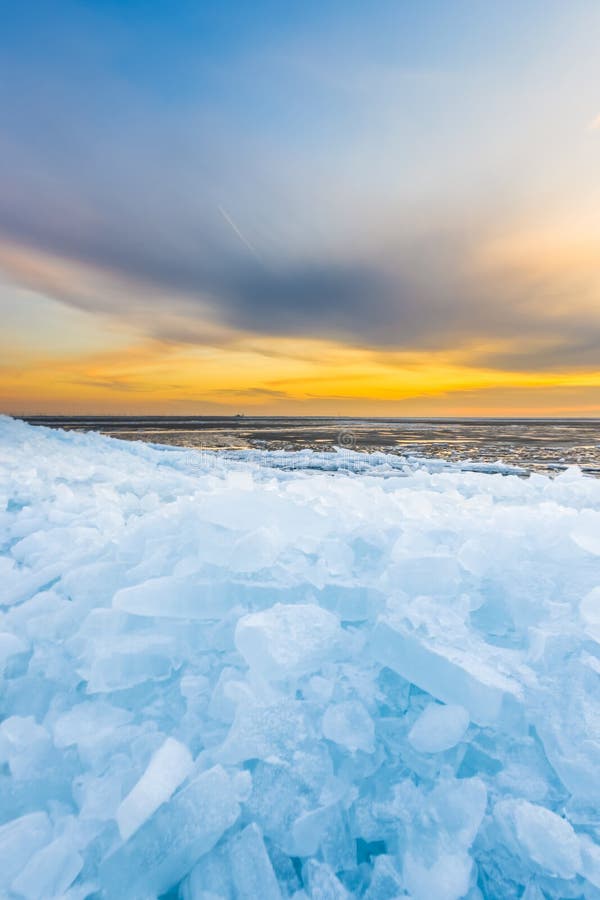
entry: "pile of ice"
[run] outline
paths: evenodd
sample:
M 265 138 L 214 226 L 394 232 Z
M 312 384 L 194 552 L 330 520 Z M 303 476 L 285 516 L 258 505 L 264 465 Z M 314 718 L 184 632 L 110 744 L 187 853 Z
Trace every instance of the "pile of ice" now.
M 36 428 L 3 417 L 0 421 L 0 897 L 35 900 L 99 898 L 209 900 L 384 898 L 411 897 L 415 900 L 600 898 L 600 482 L 571 469 L 555 479 L 420 468 L 378 475 L 286 470 L 214 456 L 190 467 L 190 453 Z

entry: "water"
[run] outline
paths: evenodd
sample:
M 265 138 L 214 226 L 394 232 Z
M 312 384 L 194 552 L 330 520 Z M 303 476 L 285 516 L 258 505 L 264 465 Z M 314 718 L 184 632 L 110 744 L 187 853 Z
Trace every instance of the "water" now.
M 588 474 L 600 477 L 600 419 L 392 419 L 386 418 L 264 417 L 236 416 L 232 417 L 28 417 L 28 422 L 79 431 L 97 431 L 117 438 L 209 450 L 236 451 L 247 449 L 262 450 L 331 450 L 335 447 L 367 452 L 380 451 L 405 456 L 425 457 L 456 462 L 473 461 L 493 464 L 497 460 L 532 471 L 555 473 L 571 465 L 578 465 Z

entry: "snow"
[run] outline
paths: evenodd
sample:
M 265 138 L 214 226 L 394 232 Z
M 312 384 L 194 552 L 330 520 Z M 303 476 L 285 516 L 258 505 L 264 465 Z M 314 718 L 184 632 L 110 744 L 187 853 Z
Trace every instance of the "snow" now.
M 552 478 L 498 465 L 459 464 L 350 452 L 205 454 L 51 430 L 0 417 L 0 896 L 31 899 L 110 900 L 268 898 L 437 898 L 580 898 L 599 900 L 600 888 L 600 481 L 572 469 Z

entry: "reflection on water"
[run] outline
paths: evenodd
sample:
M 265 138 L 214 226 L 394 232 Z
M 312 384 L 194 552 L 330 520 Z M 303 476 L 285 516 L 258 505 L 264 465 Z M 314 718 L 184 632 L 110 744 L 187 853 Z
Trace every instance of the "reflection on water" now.
M 122 417 L 29 417 L 28 422 L 81 431 L 93 430 L 119 438 L 211 450 L 240 450 L 248 448 L 266 450 L 333 449 L 336 445 L 359 451 L 381 451 L 401 455 L 422 456 L 453 461 L 503 462 L 536 471 L 555 472 L 569 465 L 578 465 L 587 473 L 600 476 L 600 420 L 420 419 L 275 418 L 241 416 L 237 417 Z

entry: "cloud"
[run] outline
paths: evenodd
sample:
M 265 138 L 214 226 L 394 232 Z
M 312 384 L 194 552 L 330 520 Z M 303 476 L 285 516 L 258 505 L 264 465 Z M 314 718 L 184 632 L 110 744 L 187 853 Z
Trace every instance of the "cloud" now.
M 160 103 L 154 89 L 139 93 L 107 65 L 111 44 L 88 34 L 96 52 L 79 59 L 89 81 L 81 81 L 60 70 L 61 59 L 85 43 L 60 37 L 67 46 L 47 44 L 56 57 L 43 80 L 29 59 L 4 64 L 18 86 L 6 99 L 6 125 L 0 148 L 0 265 L 12 278 L 75 307 L 110 318 L 135 333 L 167 343 L 214 347 L 269 338 L 326 340 L 386 352 L 447 350 L 494 368 L 592 366 L 598 349 L 599 316 L 590 300 L 591 280 L 581 268 L 553 274 L 520 259 L 478 269 L 478 253 L 495 228 L 510 228 L 507 206 L 518 220 L 524 207 L 525 183 L 546 182 L 544 165 L 555 162 L 551 148 L 519 143 L 531 131 L 518 125 L 530 121 L 531 95 L 525 90 L 504 98 L 514 127 L 507 138 L 501 96 L 488 111 L 489 92 L 471 76 L 408 80 L 394 65 L 380 67 L 320 45 L 314 49 L 318 79 L 290 68 L 290 49 L 279 45 L 275 64 L 257 50 L 251 59 L 202 64 L 184 54 L 186 94 Z
M 599 130 L 600 128 L 600 114 L 591 120 L 588 126 L 588 130 L 590 131 Z
M 111 237 L 104 233 L 84 246 L 81 235 L 64 231 L 59 241 L 50 229 L 42 236 L 38 222 L 35 243 L 50 246 L 42 252 L 34 247 L 0 243 L 0 265 L 20 281 L 80 308 L 105 314 L 159 341 L 202 346 L 223 346 L 256 337 L 311 338 L 388 352 L 433 350 L 462 351 L 464 362 L 500 369 L 595 368 L 600 344 L 600 316 L 594 302 L 593 272 L 551 269 L 547 276 L 540 272 L 537 256 L 529 272 L 526 259 L 500 259 L 482 266 L 478 264 L 479 244 L 457 227 L 455 232 L 438 230 L 417 239 L 396 241 L 382 251 L 351 259 L 320 256 L 316 251 L 304 259 L 263 263 L 226 245 L 215 249 L 210 260 L 175 241 L 139 240 L 127 246 L 127 228 L 116 222 Z M 573 315 L 575 297 L 580 297 L 585 314 Z M 485 242 L 484 228 L 479 242 Z

